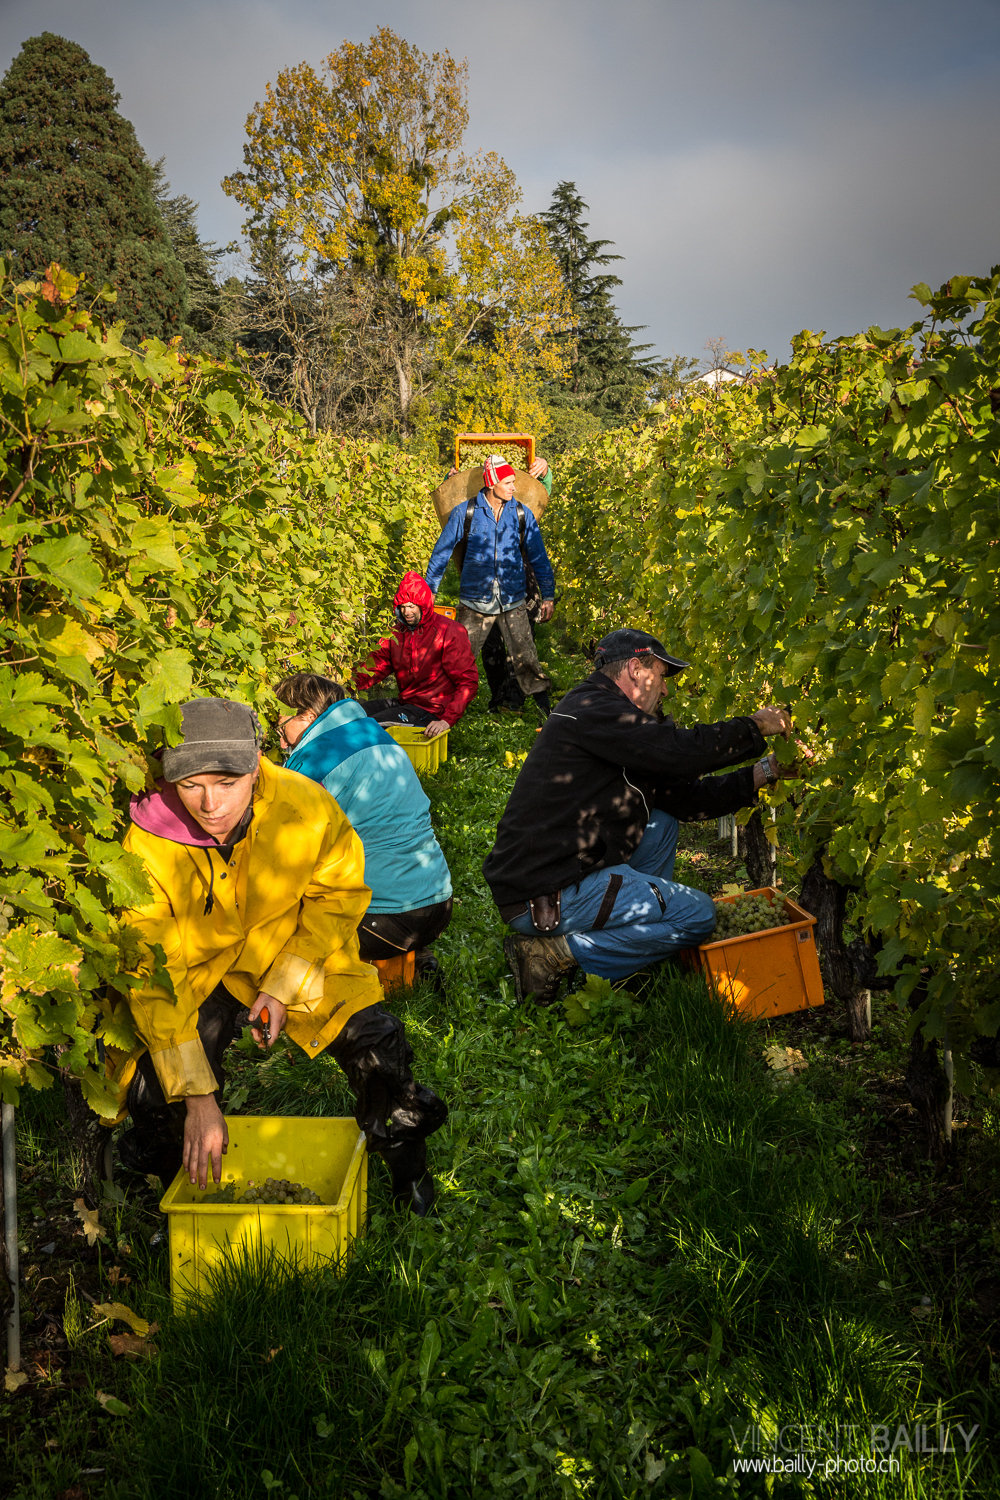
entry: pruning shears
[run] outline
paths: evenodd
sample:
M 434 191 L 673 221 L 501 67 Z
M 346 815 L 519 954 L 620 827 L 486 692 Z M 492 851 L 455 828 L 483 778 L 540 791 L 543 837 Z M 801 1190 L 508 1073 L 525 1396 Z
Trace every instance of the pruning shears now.
M 260 1030 L 265 1048 L 269 1046 L 271 1041 L 270 1026 L 270 1017 L 268 1007 L 264 1006 L 259 1013 L 254 1024 L 256 1028 Z

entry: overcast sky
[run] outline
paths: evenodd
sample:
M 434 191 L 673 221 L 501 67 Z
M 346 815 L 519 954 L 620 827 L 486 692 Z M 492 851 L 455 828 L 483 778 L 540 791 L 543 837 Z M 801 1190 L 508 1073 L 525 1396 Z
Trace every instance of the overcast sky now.
M 906 294 L 916 280 L 938 285 L 952 273 L 985 273 L 1000 257 L 997 129 L 1000 75 L 1000 0 L 670 0 L 383 0 L 377 7 L 357 0 L 0 0 L 0 66 L 5 69 L 26 38 L 47 29 L 76 40 L 110 73 L 149 156 L 165 156 L 171 186 L 199 200 L 201 233 L 224 243 L 240 233 L 241 211 L 220 189 L 220 178 L 241 165 L 246 116 L 281 68 L 306 60 L 316 65 L 345 39 L 361 42 L 384 23 L 427 52 L 446 49 L 469 62 L 471 117 L 466 146 L 498 151 L 516 171 L 529 210 L 543 209 L 559 179 L 573 180 L 590 206 L 591 236 L 612 239 L 623 259 L 618 303 L 626 323 L 643 324 L 658 353 L 700 354 L 713 336 L 787 357 L 789 336 L 804 327 L 851 333 L 873 322 L 892 327 L 917 315 Z

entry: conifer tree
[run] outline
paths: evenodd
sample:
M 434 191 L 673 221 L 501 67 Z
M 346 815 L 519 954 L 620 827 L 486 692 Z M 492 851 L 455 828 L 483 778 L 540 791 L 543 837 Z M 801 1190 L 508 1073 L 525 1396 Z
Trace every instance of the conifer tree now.
M 651 346 L 633 344 L 631 336 L 642 329 L 622 324 L 610 291 L 623 283 L 615 274 L 598 270 L 623 257 L 608 252 L 612 241 L 587 238 L 588 223 L 582 216 L 589 209 L 573 182 L 561 181 L 555 189 L 550 208 L 540 216 L 548 231 L 549 243 L 562 272 L 572 307 L 572 327 L 562 336 L 572 376 L 564 387 L 551 389 L 549 403 L 555 430 L 572 440 L 628 420 L 644 410 L 646 393 L 656 380 L 660 362 L 642 357 Z
M 117 112 L 118 95 L 110 78 L 79 45 L 47 31 L 26 41 L 0 84 L 0 254 L 12 260 L 15 275 L 27 279 L 41 275 L 52 260 L 98 287 L 107 281 L 119 292 L 114 316 L 125 320 L 127 336 L 136 340 L 151 336 L 168 339 L 183 331 L 186 307 L 186 279 L 153 198 L 153 175 L 130 122 Z

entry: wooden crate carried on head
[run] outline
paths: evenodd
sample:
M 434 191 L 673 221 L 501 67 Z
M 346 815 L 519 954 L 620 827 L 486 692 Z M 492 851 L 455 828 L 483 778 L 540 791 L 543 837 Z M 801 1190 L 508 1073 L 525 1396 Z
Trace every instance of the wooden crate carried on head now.
M 544 486 L 527 472 L 535 458 L 535 441 L 533 435 L 518 433 L 494 434 L 456 434 L 455 443 L 455 466 L 458 471 L 434 490 L 431 498 L 442 527 L 452 509 L 476 495 L 482 489 L 484 481 L 483 466 L 487 457 L 494 452 L 500 452 L 515 468 L 515 483 L 514 496 L 527 506 L 538 520 L 550 499 Z M 484 463 L 469 467 L 469 462 L 480 454 Z
M 488 434 L 480 433 L 462 433 L 455 436 L 454 465 L 458 471 L 476 466 L 476 461 L 481 455 L 484 459 L 494 452 L 499 452 L 515 468 L 527 473 L 535 459 L 535 440 L 533 435 L 521 433 Z

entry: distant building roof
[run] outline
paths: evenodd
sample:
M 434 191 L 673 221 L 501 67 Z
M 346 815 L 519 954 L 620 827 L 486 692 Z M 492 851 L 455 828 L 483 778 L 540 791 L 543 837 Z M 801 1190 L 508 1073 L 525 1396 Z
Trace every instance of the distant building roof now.
M 748 372 L 741 372 L 733 370 L 727 367 L 710 370 L 693 378 L 688 384 L 704 383 L 713 388 L 725 383 L 736 381 L 745 382 Z

